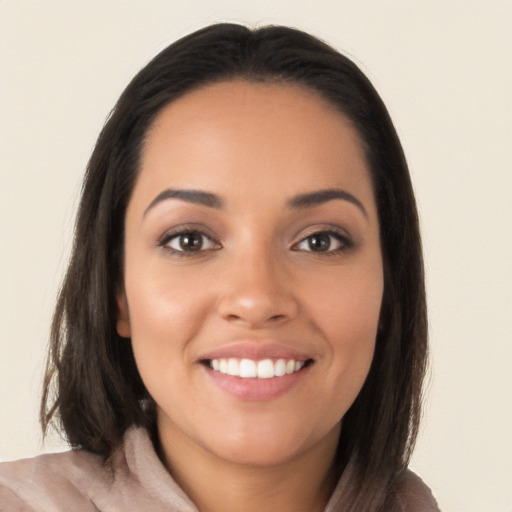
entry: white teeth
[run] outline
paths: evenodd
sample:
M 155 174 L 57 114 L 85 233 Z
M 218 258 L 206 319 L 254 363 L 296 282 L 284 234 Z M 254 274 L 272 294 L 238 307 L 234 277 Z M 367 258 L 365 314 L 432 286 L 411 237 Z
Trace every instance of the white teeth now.
M 285 375 L 286 373 L 286 363 L 283 359 L 279 359 L 275 364 L 274 371 L 275 376 L 279 377 Z
M 238 360 L 234 358 L 229 358 L 228 361 L 227 370 L 227 374 L 235 376 L 239 375 L 239 365 Z
M 275 375 L 274 370 L 274 366 L 273 361 L 269 359 L 265 359 L 258 362 L 257 366 L 258 372 L 258 378 L 262 379 L 273 378 Z
M 210 368 L 221 373 L 242 378 L 251 378 L 268 379 L 291 374 L 298 371 L 304 367 L 305 361 L 300 361 L 280 359 L 277 360 L 267 359 L 256 361 L 249 359 L 244 359 L 230 358 L 228 359 L 212 359 L 210 362 Z
M 255 361 L 248 359 L 241 359 L 239 367 L 239 376 L 243 378 L 253 378 L 257 377 L 257 366 Z

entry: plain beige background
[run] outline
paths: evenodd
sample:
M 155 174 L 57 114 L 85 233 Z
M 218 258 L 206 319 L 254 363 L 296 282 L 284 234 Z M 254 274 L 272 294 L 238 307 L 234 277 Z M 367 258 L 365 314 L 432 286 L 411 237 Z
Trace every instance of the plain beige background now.
M 106 0 L 0 0 L 0 330 L 0 460 L 32 455 L 43 451 L 37 421 L 41 373 L 53 304 L 69 250 L 74 212 L 83 170 L 102 123 L 124 86 L 139 68 L 172 40 L 214 21 L 238 21 L 253 24 L 282 23 L 308 30 L 354 57 L 382 95 L 395 122 L 410 163 L 423 225 L 430 311 L 432 365 L 424 423 L 412 466 L 432 488 L 443 510 L 457 512 L 512 512 L 512 219 L 511 96 L 512 2 L 503 0 L 420 1 L 338 0 L 187 0 L 110 1 Z M 44 449 L 51 450 L 60 445 L 52 440 Z

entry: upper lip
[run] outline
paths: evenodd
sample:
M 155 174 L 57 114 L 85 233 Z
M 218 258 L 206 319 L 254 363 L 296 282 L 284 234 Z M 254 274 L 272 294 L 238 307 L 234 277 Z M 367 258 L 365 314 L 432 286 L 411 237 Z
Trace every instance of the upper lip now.
M 242 341 L 232 342 L 204 353 L 198 360 L 228 359 L 230 358 L 260 360 L 265 359 L 280 359 L 300 361 L 307 361 L 313 357 L 304 352 L 288 345 L 278 342 L 269 340 L 265 341 L 261 340 L 255 341 L 247 341 Z

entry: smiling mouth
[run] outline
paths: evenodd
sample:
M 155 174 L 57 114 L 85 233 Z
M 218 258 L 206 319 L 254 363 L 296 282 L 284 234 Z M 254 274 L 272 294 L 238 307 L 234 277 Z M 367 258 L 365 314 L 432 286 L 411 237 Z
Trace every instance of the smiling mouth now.
M 271 379 L 275 377 L 281 377 L 295 373 L 312 364 L 314 360 L 310 359 L 302 361 L 291 359 L 265 359 L 259 360 L 231 358 L 221 358 L 219 359 L 206 359 L 200 362 L 210 369 L 221 374 L 228 375 L 245 379 Z

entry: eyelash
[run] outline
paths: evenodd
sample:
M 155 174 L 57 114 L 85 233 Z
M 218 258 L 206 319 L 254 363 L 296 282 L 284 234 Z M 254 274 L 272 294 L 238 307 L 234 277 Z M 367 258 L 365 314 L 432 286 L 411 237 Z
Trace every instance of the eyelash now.
M 222 248 L 220 242 L 200 229 L 194 228 L 180 227 L 172 231 L 167 233 L 159 240 L 158 245 L 178 257 L 191 257 L 211 251 L 217 250 Z M 352 248 L 355 245 L 349 235 L 344 231 L 332 227 L 327 229 L 321 229 L 313 232 L 291 246 L 291 250 L 298 252 L 302 251 L 325 256 L 333 256 L 344 252 Z M 170 246 L 170 243 L 174 240 L 187 235 L 192 235 L 201 237 L 203 241 L 202 246 L 195 250 L 181 250 Z M 332 244 L 333 239 L 340 245 L 338 248 L 315 251 L 311 249 L 311 239 L 324 235 L 329 236 L 329 244 Z M 209 241 L 212 246 L 203 250 L 203 248 L 205 238 Z M 307 244 L 311 250 L 300 249 L 300 244 Z
M 308 239 L 310 241 L 308 245 L 311 249 L 311 241 L 314 237 L 318 237 L 321 235 L 327 235 L 329 238 L 329 243 L 332 244 L 332 239 L 334 239 L 340 246 L 334 249 L 329 249 L 316 251 L 312 250 L 306 250 L 303 252 L 311 252 L 309 253 L 325 256 L 334 256 L 344 252 L 350 249 L 354 246 L 354 243 L 348 234 L 344 231 L 330 226 L 329 228 L 317 230 L 304 237 L 297 243 L 293 245 L 291 249 L 295 251 L 301 251 L 298 247 L 302 244 L 308 243 Z
M 181 226 L 170 232 L 168 232 L 159 240 L 158 245 L 177 257 L 191 257 L 209 251 L 217 250 L 221 248 L 220 242 L 200 229 L 191 227 L 189 228 Z M 179 238 L 188 235 L 192 235 L 201 237 L 203 241 L 202 245 L 204 245 L 204 240 L 207 239 L 214 247 L 203 249 L 202 246 L 196 250 L 182 250 L 171 247 L 170 244 L 174 239 L 179 240 Z

